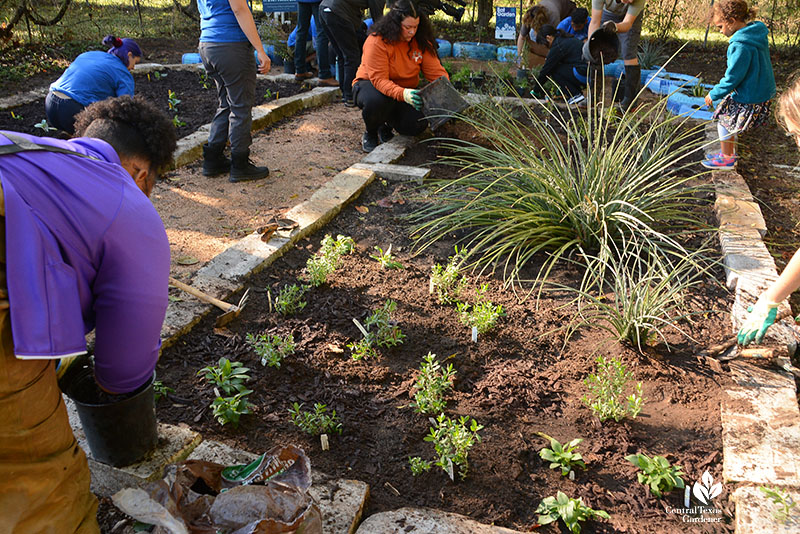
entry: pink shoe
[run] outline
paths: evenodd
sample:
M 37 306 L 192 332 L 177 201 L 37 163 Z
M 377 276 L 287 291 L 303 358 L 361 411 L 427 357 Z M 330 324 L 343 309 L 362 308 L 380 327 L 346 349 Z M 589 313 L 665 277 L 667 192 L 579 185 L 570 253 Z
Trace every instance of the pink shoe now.
M 736 155 L 728 156 L 721 154 L 716 154 L 710 155 L 700 163 L 706 168 L 718 170 L 733 170 L 736 164 Z

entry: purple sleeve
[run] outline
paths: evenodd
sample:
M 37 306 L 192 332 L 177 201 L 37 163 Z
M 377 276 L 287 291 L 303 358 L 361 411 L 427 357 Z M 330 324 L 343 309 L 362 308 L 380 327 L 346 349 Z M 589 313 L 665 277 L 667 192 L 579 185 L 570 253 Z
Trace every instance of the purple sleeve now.
M 137 189 L 127 188 L 118 213 L 104 237 L 101 263 L 94 284 L 96 326 L 95 371 L 97 382 L 108 391 L 122 393 L 133 391 L 148 380 L 156 365 L 160 343 L 160 335 L 168 300 L 167 292 L 170 263 L 169 245 L 163 223 L 149 200 Z

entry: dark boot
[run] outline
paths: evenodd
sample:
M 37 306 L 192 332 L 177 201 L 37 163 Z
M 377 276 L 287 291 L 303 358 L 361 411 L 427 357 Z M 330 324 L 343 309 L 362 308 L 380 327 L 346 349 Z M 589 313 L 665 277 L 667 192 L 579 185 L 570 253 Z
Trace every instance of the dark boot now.
M 391 126 L 385 123 L 378 128 L 378 139 L 381 144 L 390 141 L 394 136 L 393 130 Z
M 232 152 L 232 161 L 229 182 L 238 182 L 256 180 L 266 178 L 269 174 L 269 169 L 265 166 L 255 166 L 249 158 L 250 151 Z
M 377 132 L 370 132 L 366 131 L 362 136 L 362 148 L 364 152 L 369 153 L 373 151 L 380 143 Z
M 619 105 L 622 111 L 628 111 L 633 105 L 640 90 L 641 82 L 641 69 L 639 65 L 625 65 L 624 97 Z
M 216 144 L 212 145 L 204 144 L 202 148 L 203 150 L 203 159 L 202 174 L 205 176 L 215 176 L 220 174 L 229 173 L 231 166 L 231 160 L 224 155 L 225 144 Z

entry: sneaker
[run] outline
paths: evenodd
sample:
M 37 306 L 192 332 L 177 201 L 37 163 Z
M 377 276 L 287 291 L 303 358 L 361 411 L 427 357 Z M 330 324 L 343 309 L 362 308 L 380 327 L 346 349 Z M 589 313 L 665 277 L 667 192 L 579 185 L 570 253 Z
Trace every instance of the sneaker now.
M 566 104 L 569 106 L 586 106 L 586 97 L 582 93 L 578 93 L 580 94 L 575 95 L 567 100 Z
M 333 77 L 328 77 L 330 78 L 320 78 L 319 80 L 319 84 L 320 86 L 331 87 L 338 87 L 339 85 L 338 81 Z
M 379 144 L 379 141 L 377 133 L 364 132 L 362 139 L 362 148 L 364 152 L 369 153 L 373 151 Z
M 352 97 L 349 99 L 343 99 L 343 103 L 345 106 L 346 107 L 352 108 L 356 106 L 352 98 Z
M 378 130 L 378 138 L 381 144 L 390 141 L 394 136 L 392 127 L 387 124 L 383 124 L 385 125 L 380 126 Z
M 715 154 L 701 162 L 701 165 L 706 168 L 720 170 L 733 170 L 736 164 L 736 156 L 726 156 L 722 154 Z

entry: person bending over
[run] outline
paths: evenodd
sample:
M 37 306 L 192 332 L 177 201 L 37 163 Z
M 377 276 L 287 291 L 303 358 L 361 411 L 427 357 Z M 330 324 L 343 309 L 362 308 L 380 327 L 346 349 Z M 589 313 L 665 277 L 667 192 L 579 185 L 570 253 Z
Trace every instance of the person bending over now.
M 362 139 L 362 147 L 365 152 L 371 152 L 377 145 L 391 139 L 394 130 L 403 135 L 417 135 L 427 127 L 427 122 L 422 113 L 422 100 L 416 89 L 421 71 L 428 82 L 447 75 L 437 56 L 435 38 L 427 15 L 418 14 L 411 0 L 397 0 L 387 14 L 375 24 L 364 45 L 363 60 L 357 72 L 353 90 L 354 102 L 361 110 L 366 129 Z
M 74 133 L 75 115 L 90 104 L 110 97 L 134 94 L 134 79 L 132 73 L 135 66 L 142 58 L 142 51 L 133 39 L 120 39 L 108 34 L 101 43 L 110 47 L 107 52 L 91 51 L 80 54 L 57 80 L 50 85 L 49 92 L 45 100 L 45 110 L 48 124 L 70 134 Z
M 78 138 L 66 141 L 0 131 L 0 514 L 3 532 L 34 534 L 99 534 L 96 516 L 97 501 L 90 491 L 90 474 L 87 461 L 72 432 L 57 380 L 54 360 L 86 353 L 85 334 L 95 328 L 95 379 L 101 388 L 112 393 L 130 393 L 151 379 L 158 356 L 161 329 L 168 301 L 169 243 L 161 218 L 148 198 L 160 168 L 170 163 L 176 144 L 175 129 L 170 119 L 143 98 L 122 96 L 91 104 L 75 118 Z
M 584 100 L 583 93 L 586 82 L 586 64 L 582 57 L 583 42 L 576 38 L 548 24 L 540 28 L 539 39 L 548 45 L 549 49 L 545 62 L 537 78 L 537 87 L 542 88 L 548 79 L 552 80 L 567 99 L 569 104 L 576 104 Z
M 517 50 L 521 66 L 526 68 L 544 64 L 549 48 L 537 41 L 538 32 L 544 24 L 549 24 L 555 27 L 565 18 L 569 16 L 575 9 L 575 3 L 571 0 L 542 0 L 535 5 L 527 9 L 522 18 L 522 24 L 517 42 Z

